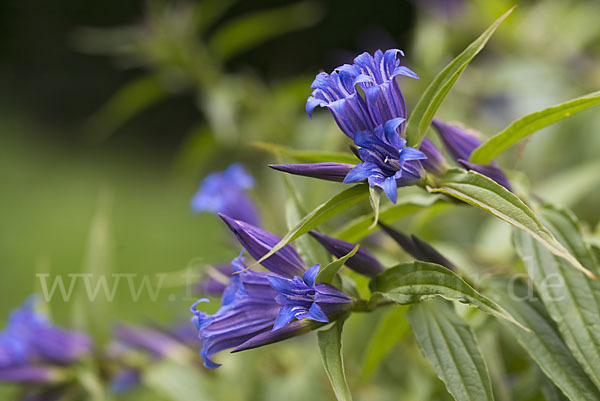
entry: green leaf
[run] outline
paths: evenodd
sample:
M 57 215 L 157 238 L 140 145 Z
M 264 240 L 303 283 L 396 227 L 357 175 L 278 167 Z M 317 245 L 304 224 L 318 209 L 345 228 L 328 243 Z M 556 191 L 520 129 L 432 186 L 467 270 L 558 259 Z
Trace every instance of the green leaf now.
M 320 205 L 307 215 L 291 230 L 283 237 L 281 241 L 277 244 L 255 264 L 259 264 L 292 241 L 331 218 L 354 205 L 368 198 L 369 194 L 366 184 L 360 184 L 351 187 L 337 194 L 324 203 Z
M 479 208 L 501 219 L 531 235 L 554 254 L 568 260 L 576 268 L 590 277 L 595 276 L 579 263 L 542 223 L 529 207 L 522 202 L 517 196 L 489 178 L 473 171 L 467 171 L 459 169 L 450 169 L 442 178 L 438 188 L 431 189 L 432 192 L 442 192 Z
M 566 344 L 596 386 L 600 387 L 600 282 L 588 278 L 583 275 L 573 271 L 569 263 L 562 259 L 555 257 L 530 236 L 520 231 L 515 231 L 513 238 L 518 254 L 523 261 L 550 315 L 555 322 Z M 594 259 L 583 240 L 575 222 L 568 213 L 549 208 L 543 208 L 543 216 L 552 229 L 572 252 L 585 264 L 594 263 Z
M 319 7 L 315 3 L 307 2 L 303 2 L 258 12 L 249 15 L 245 15 L 229 22 L 215 33 L 212 37 L 209 44 L 212 51 L 216 53 L 222 60 L 227 60 L 263 42 L 286 33 L 312 26 L 319 20 L 322 14 Z
M 324 368 L 331 384 L 337 400 L 340 401 L 352 401 L 351 394 L 346 379 L 343 361 L 341 337 L 344 319 L 339 319 L 328 329 L 317 331 L 318 343 Z
M 369 187 L 370 198 L 369 198 L 371 207 L 373 211 L 374 216 L 373 221 L 369 227 L 372 231 L 377 225 L 379 217 L 380 205 L 381 195 L 382 191 L 381 188 L 375 187 Z
M 339 270 L 345 263 L 348 259 L 352 257 L 359 249 L 359 245 L 356 245 L 349 253 L 342 257 L 330 263 L 323 269 L 319 272 L 317 276 L 316 281 L 326 283 L 331 283 L 335 276 Z
M 394 266 L 371 280 L 370 287 L 373 294 L 370 303 L 377 303 L 383 298 L 401 304 L 410 304 L 418 302 L 425 298 L 440 296 L 448 300 L 457 301 L 473 306 L 485 312 L 515 324 L 525 330 L 530 331 L 518 322 L 498 304 L 479 293 L 455 273 L 447 268 L 437 264 L 417 261 Z
M 489 283 L 489 290 L 492 296 L 521 323 L 534 331 L 534 335 L 522 331 L 509 324 L 505 325 L 546 375 L 559 388 L 573 401 L 586 400 L 592 401 L 600 399 L 600 393 L 575 359 L 564 342 L 554 322 L 550 317 L 544 305 L 533 291 L 523 281 L 498 277 Z
M 469 325 L 460 318 L 454 310 L 453 306 L 439 300 L 432 300 L 411 306 L 407 314 L 408 320 L 418 343 L 423 353 L 433 366 L 438 376 L 444 383 L 449 393 L 458 401 L 472 401 L 494 400 L 490 379 L 487 368 L 476 339 Z
M 286 203 L 286 221 L 289 230 L 296 226 L 303 216 L 307 214 L 300 195 L 296 189 L 289 175 L 283 173 L 282 177 L 284 181 L 289 197 Z M 313 238 L 305 235 L 298 238 L 295 243 L 295 246 L 301 256 L 308 266 L 312 266 L 330 260 L 330 256 L 320 244 Z
M 350 154 L 342 153 L 325 152 L 315 151 L 298 151 L 284 146 L 258 141 L 252 143 L 252 146 L 258 149 L 263 150 L 278 155 L 289 157 L 297 161 L 309 163 L 326 162 L 332 162 L 354 164 L 360 161 L 356 157 Z
M 421 188 L 415 187 L 408 187 L 402 189 L 399 193 L 397 203 L 381 210 L 379 216 L 379 221 L 390 224 L 399 219 L 419 211 L 427 208 L 435 203 L 443 201 L 444 197 L 440 195 L 434 195 L 425 193 Z M 375 230 L 377 227 L 370 227 L 375 215 L 371 213 L 352 220 L 336 233 L 334 237 L 350 242 L 358 242 Z
M 499 18 L 460 54 L 445 67 L 436 77 L 427 88 L 415 107 L 408 120 L 406 130 L 408 146 L 419 146 L 429 127 L 437 111 L 453 86 L 471 61 L 483 48 L 494 32 L 507 16 L 513 11 L 514 7 Z
M 480 164 L 488 164 L 498 155 L 522 139 L 535 132 L 552 124 L 595 105 L 600 103 L 600 91 L 588 94 L 525 116 L 515 121 L 502 131 L 490 138 L 484 143 L 474 150 L 470 158 L 470 162 Z
M 396 344 L 405 337 L 409 330 L 409 326 L 406 317 L 406 307 L 397 306 L 392 308 L 378 321 L 377 326 L 366 347 L 362 359 L 362 378 L 365 379 L 369 377 L 393 347 Z

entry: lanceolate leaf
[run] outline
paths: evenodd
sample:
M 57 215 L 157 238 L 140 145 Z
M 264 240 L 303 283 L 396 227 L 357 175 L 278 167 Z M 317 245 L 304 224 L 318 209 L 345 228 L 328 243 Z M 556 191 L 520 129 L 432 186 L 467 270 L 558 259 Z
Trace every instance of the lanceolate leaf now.
M 317 332 L 318 341 L 322 362 L 335 394 L 337 401 L 348 401 L 352 400 L 351 394 L 346 380 L 343 362 L 341 337 L 344 320 L 339 318 L 329 329 L 322 330 Z
M 362 372 L 362 377 L 366 378 L 371 375 L 376 368 L 381 362 L 393 347 L 396 344 L 405 337 L 409 330 L 409 326 L 406 317 L 406 307 L 402 306 L 396 306 L 388 311 L 379 321 L 366 347 L 363 355 Z
M 512 325 L 507 324 L 506 326 L 541 369 L 568 398 L 573 401 L 590 401 L 600 399 L 600 393 L 575 359 L 562 339 L 557 327 L 548 314 L 544 305 L 538 298 L 538 294 L 531 291 L 525 283 L 519 280 L 498 277 L 491 282 L 489 289 L 500 303 L 522 324 L 533 330 L 535 334 L 531 335 L 520 330 Z
M 366 184 L 360 184 L 344 190 L 316 208 L 306 216 L 291 230 L 283 237 L 281 241 L 259 260 L 258 264 L 269 257 L 295 239 L 336 215 L 369 197 L 369 192 Z
M 391 268 L 371 280 L 370 287 L 373 294 L 371 302 L 377 302 L 382 298 L 401 304 L 409 304 L 418 302 L 425 298 L 440 296 L 446 299 L 468 304 L 488 313 L 511 322 L 524 329 L 529 330 L 520 324 L 508 313 L 501 307 L 493 301 L 480 294 L 455 273 L 443 266 L 419 261 L 403 264 Z
M 555 257 L 530 236 L 522 232 L 515 231 L 513 239 L 518 252 L 526 267 L 551 317 L 557 324 L 560 332 L 571 352 L 595 384 L 600 388 L 600 283 L 572 270 L 570 265 L 565 260 Z M 542 214 L 555 232 L 576 255 L 585 263 L 595 263 L 570 216 L 566 213 L 546 208 Z
M 460 54 L 453 60 L 439 73 L 426 90 L 419 100 L 408 121 L 406 130 L 407 136 L 408 146 L 419 146 L 437 111 L 451 89 L 473 58 L 481 51 L 497 28 L 509 14 L 513 11 L 514 7 L 499 18 Z
M 339 270 L 345 263 L 349 259 L 358 251 L 360 245 L 356 245 L 349 253 L 342 257 L 330 263 L 318 273 L 316 281 L 326 283 L 331 283 L 335 276 Z
M 413 187 L 400 189 L 397 203 L 381 210 L 379 216 L 379 220 L 387 224 L 390 224 L 399 219 L 424 209 L 438 202 L 443 201 L 444 196 L 424 193 L 421 188 Z M 351 221 L 333 236 L 337 238 L 350 242 L 358 242 L 368 235 L 377 228 L 371 226 L 375 215 L 371 212 L 370 214 L 359 217 Z M 409 192 L 403 195 L 404 190 Z
M 444 382 L 449 393 L 458 401 L 475 401 L 494 400 L 489 374 L 477 342 L 470 326 L 458 316 L 451 305 L 440 300 L 430 300 L 412 306 L 407 315 L 412 330 L 423 353 L 433 366 L 439 378 Z
M 522 202 L 517 196 L 492 180 L 476 172 L 457 169 L 451 169 L 442 178 L 438 188 L 431 189 L 432 192 L 442 192 L 480 208 L 492 214 L 529 234 L 546 247 L 550 252 L 567 260 L 575 267 L 590 277 L 595 276 L 583 266 L 554 236 L 542 223 L 529 207 Z
M 488 164 L 499 154 L 522 139 L 539 130 L 561 120 L 595 105 L 600 103 L 600 90 L 586 95 L 545 109 L 525 116 L 515 121 L 502 131 L 489 139 L 475 150 L 470 157 L 471 163 L 484 164 Z
M 315 151 L 298 151 L 284 146 L 263 142 L 254 142 L 252 146 L 259 149 L 278 155 L 289 157 L 299 162 L 311 163 L 328 162 L 344 163 L 355 164 L 360 161 L 354 155 L 347 153 L 339 153 Z

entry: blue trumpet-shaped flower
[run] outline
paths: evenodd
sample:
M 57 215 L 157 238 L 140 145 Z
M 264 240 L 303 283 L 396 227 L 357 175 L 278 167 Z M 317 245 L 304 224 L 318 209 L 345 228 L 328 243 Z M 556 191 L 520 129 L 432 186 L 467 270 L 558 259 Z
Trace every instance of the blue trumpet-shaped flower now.
M 194 315 L 192 319 L 198 331 L 198 337 L 203 345 L 201 353 L 206 367 L 215 368 L 220 366 L 211 360 L 212 356 L 219 351 L 231 348 L 235 352 L 273 343 L 295 336 L 303 334 L 317 327 L 320 322 L 325 322 L 351 307 L 352 299 L 339 290 L 329 285 L 315 282 L 319 266 L 308 269 L 294 248 L 288 245 L 261 263 L 271 272 L 257 272 L 248 270 L 241 255 L 232 262 L 233 273 L 230 277 L 229 284 L 223 292 L 220 309 L 212 315 L 196 310 L 197 305 L 208 300 L 202 299 L 195 303 L 191 309 Z M 223 215 L 223 219 L 249 253 L 257 260 L 279 242 L 279 238 L 259 228 Z M 294 311 L 293 315 L 289 314 L 290 309 Z
M 348 310 L 351 305 L 352 299 L 338 289 L 330 285 L 314 282 L 321 266 L 317 264 L 313 266 L 304 273 L 302 278 L 296 276 L 291 279 L 285 278 L 279 276 L 269 275 L 268 279 L 272 287 L 278 291 L 276 301 L 281 307 L 272 330 L 278 330 L 286 325 L 294 319 L 309 319 L 320 322 L 329 322 L 328 316 L 334 316 Z
M 252 176 L 247 173 L 241 164 L 236 163 L 229 166 L 226 170 L 209 174 L 203 181 L 199 190 L 193 198 L 191 204 L 192 210 L 196 212 L 207 211 L 214 213 L 223 213 L 231 216 L 239 220 L 248 222 L 255 225 L 260 225 L 260 220 L 259 215 L 255 205 L 246 192 L 254 186 L 254 180 Z
M 233 263 L 236 274 L 231 276 L 230 283 L 224 292 L 222 297 L 221 308 L 212 316 L 195 309 L 198 303 L 208 301 L 203 298 L 194 304 L 191 309 L 194 314 L 192 320 L 198 330 L 199 338 L 202 343 L 201 355 L 204 360 L 204 365 L 209 368 L 214 368 L 221 366 L 210 359 L 216 353 L 223 350 L 236 347 L 251 339 L 257 335 L 266 331 L 270 331 L 278 314 L 280 307 L 275 300 L 277 293 L 271 286 L 267 277 L 268 273 L 249 271 L 244 271 L 243 258 L 237 257 Z
M 368 53 L 363 53 L 354 59 L 354 64 L 346 64 L 335 69 L 331 74 L 323 73 L 318 74 L 311 86 L 314 90 L 307 101 L 306 110 L 310 117 L 317 106 L 328 108 L 332 113 L 340 129 L 352 139 L 357 132 L 372 130 L 393 118 L 406 118 L 406 106 L 404 98 L 395 78 L 400 75 L 419 79 L 416 74 L 405 66 L 401 66 L 398 56 L 404 56 L 403 51 L 396 49 L 390 49 L 384 52 L 377 50 L 372 56 Z M 365 94 L 363 99 L 357 87 Z
M 401 117 L 387 121 L 384 126 L 378 126 L 372 132 L 366 131 L 357 132 L 353 141 L 361 148 L 357 152 L 364 163 L 358 163 L 354 169 L 350 171 L 345 178 L 344 183 L 350 183 L 362 181 L 366 179 L 371 187 L 380 187 L 394 204 L 397 199 L 397 187 L 411 184 L 423 177 L 423 168 L 419 160 L 427 159 L 425 154 L 417 149 L 405 146 L 407 141 L 399 135 L 397 130 L 404 121 Z

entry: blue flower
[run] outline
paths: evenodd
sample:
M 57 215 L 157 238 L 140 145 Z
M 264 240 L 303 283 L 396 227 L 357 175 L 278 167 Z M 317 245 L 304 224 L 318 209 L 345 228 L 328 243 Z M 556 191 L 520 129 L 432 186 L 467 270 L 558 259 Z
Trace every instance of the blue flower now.
M 196 212 L 207 211 L 215 213 L 224 213 L 233 217 L 239 220 L 245 221 L 256 225 L 260 225 L 260 219 L 256 207 L 245 191 L 253 187 L 254 183 L 253 177 L 246 172 L 241 164 L 236 163 L 229 166 L 226 170 L 209 174 L 203 181 L 199 190 L 193 198 L 191 204 L 192 210 Z
M 394 118 L 406 118 L 406 104 L 395 77 L 402 75 L 418 79 L 417 75 L 405 66 L 400 66 L 399 55 L 404 56 L 403 51 L 396 49 L 389 49 L 384 52 L 377 50 L 372 57 L 369 53 L 364 53 L 356 57 L 352 65 L 346 64 L 335 69 L 331 74 L 323 73 L 318 74 L 311 86 L 314 90 L 307 101 L 306 110 L 310 117 L 317 106 L 328 108 L 332 113 L 340 129 L 352 139 L 357 132 L 364 131 L 370 131 Z M 357 87 L 365 94 L 363 99 Z
M 335 316 L 350 309 L 352 299 L 340 290 L 330 285 L 314 282 L 319 271 L 320 265 L 313 266 L 304 273 L 302 278 L 295 276 L 291 279 L 269 274 L 268 279 L 272 287 L 280 293 L 275 298 L 277 303 L 281 306 L 272 330 L 277 330 L 285 326 L 294 319 L 310 319 L 319 322 L 329 322 L 328 316 Z
M 366 179 L 371 187 L 380 187 L 394 204 L 397 199 L 397 187 L 408 185 L 422 178 L 423 168 L 419 161 L 427 158 L 424 153 L 416 149 L 405 146 L 407 141 L 398 134 L 397 129 L 405 120 L 401 118 L 395 118 L 386 122 L 384 126 L 378 126 L 372 131 L 362 131 L 355 134 L 354 141 L 360 148 L 357 152 L 363 163 L 358 163 L 354 169 L 350 171 L 344 180 L 344 183 L 352 183 L 362 181 Z
M 268 273 L 249 271 L 244 271 L 243 259 L 240 255 L 233 263 L 236 274 L 231 276 L 230 283 L 224 292 L 222 297 L 221 308 L 212 316 L 195 309 L 198 303 L 208 301 L 203 298 L 194 304 L 191 309 L 194 316 L 192 320 L 198 330 L 198 337 L 202 343 L 201 355 L 204 360 L 204 365 L 209 368 L 216 368 L 220 365 L 210 360 L 215 353 L 223 350 L 236 347 L 264 332 L 270 331 L 277 316 L 280 307 L 275 300 L 277 293 L 271 286 L 267 277 Z
M 0 380 L 23 381 L 46 381 L 56 376 L 46 365 L 67 365 L 75 362 L 91 352 L 92 346 L 89 337 L 83 333 L 65 330 L 52 324 L 46 316 L 36 310 L 38 303 L 37 297 L 29 297 L 21 307 L 14 310 L 10 315 L 7 326 L 0 334 Z
M 202 343 L 201 355 L 207 368 L 215 368 L 220 365 L 210 360 L 214 354 L 223 350 L 233 348 L 233 352 L 254 348 L 276 342 L 305 333 L 316 328 L 320 322 L 325 322 L 351 307 L 352 299 L 336 288 L 326 284 L 314 282 L 319 266 L 309 269 L 293 247 L 288 245 L 261 263 L 271 272 L 257 272 L 248 270 L 241 255 L 232 261 L 233 273 L 230 277 L 229 284 L 223 292 L 220 309 L 214 314 L 210 315 L 196 309 L 197 304 L 209 301 L 201 298 L 190 308 L 194 316 L 192 320 L 198 331 L 198 337 Z M 258 228 L 223 215 L 223 219 L 249 253 L 258 260 L 280 241 L 278 237 Z M 293 294 L 302 293 L 302 299 L 295 299 Z M 290 306 L 294 311 L 294 315 L 289 314 Z M 300 313 L 305 306 L 307 313 Z

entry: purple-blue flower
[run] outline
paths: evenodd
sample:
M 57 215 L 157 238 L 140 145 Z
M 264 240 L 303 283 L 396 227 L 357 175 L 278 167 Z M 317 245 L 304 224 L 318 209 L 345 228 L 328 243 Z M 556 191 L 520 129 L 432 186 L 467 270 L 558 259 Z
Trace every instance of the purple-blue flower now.
M 37 298 L 29 297 L 22 306 L 11 312 L 6 328 L 0 334 L 0 380 L 25 381 L 47 381 L 57 376 L 50 369 L 50 365 L 62 366 L 74 363 L 92 351 L 91 339 L 83 333 L 65 330 L 52 324 L 45 315 L 36 310 L 38 303 Z
M 397 199 L 397 187 L 408 185 L 421 179 L 423 175 L 423 167 L 419 161 L 427 158 L 419 149 L 406 146 L 406 140 L 400 136 L 397 130 L 404 123 L 404 118 L 395 118 L 386 122 L 384 126 L 377 126 L 372 132 L 366 131 L 357 132 L 354 138 L 355 144 L 359 146 L 358 154 L 363 163 L 358 163 L 354 169 L 350 171 L 344 180 L 344 183 L 352 183 L 362 181 L 366 179 L 371 187 L 380 187 L 394 204 Z
M 322 72 L 317 75 L 311 86 L 314 90 L 307 101 L 306 110 L 310 117 L 317 106 L 328 108 L 332 113 L 340 129 L 352 139 L 358 131 L 373 131 L 378 126 L 383 125 L 389 120 L 395 118 L 406 118 L 406 104 L 395 77 L 402 75 L 418 79 L 417 75 L 406 67 L 400 65 L 399 56 L 404 56 L 403 51 L 396 49 L 390 49 L 383 52 L 379 49 L 372 55 L 365 52 L 355 58 L 353 65 L 346 64 L 337 68 L 330 74 Z M 358 88 L 364 93 L 364 99 Z
M 198 330 L 198 337 L 202 343 L 201 355 L 204 360 L 204 365 L 209 368 L 214 368 L 221 366 L 211 360 L 212 356 L 219 351 L 239 346 L 259 334 L 271 330 L 279 311 L 280 307 L 275 300 L 277 293 L 271 286 L 266 273 L 247 270 L 243 271 L 245 267 L 242 263 L 243 259 L 239 257 L 234 260 L 233 264 L 237 274 L 231 276 L 230 283 L 223 294 L 220 308 L 213 316 L 195 309 L 198 303 L 208 301 L 203 298 L 194 304 L 191 309 L 194 314 L 192 320 Z
M 437 119 L 433 119 L 432 124 L 437 131 L 446 149 L 452 158 L 458 163 L 467 169 L 475 171 L 492 179 L 509 190 L 512 190 L 509 180 L 494 160 L 489 165 L 482 165 L 471 163 L 468 160 L 475 149 L 481 145 L 481 142 L 473 136 L 457 127 L 445 123 Z
M 248 270 L 241 255 L 232 261 L 233 271 L 229 283 L 223 293 L 220 308 L 215 314 L 210 315 L 196 309 L 197 304 L 209 301 L 203 298 L 192 306 L 193 321 L 198 331 L 198 337 L 202 343 L 201 355 L 207 368 L 215 368 L 220 366 L 211 360 L 212 356 L 219 351 L 232 348 L 236 351 L 253 348 L 279 341 L 302 334 L 317 327 L 313 323 L 328 322 L 331 317 L 351 308 L 352 299 L 336 288 L 326 284 L 314 282 L 319 269 L 318 265 L 308 270 L 304 262 L 292 246 L 288 245 L 261 263 L 269 272 L 259 272 Z M 221 215 L 223 219 L 234 233 L 240 242 L 257 261 L 281 240 L 278 237 L 252 225 Z M 302 307 L 306 307 L 306 313 L 302 313 Z M 290 309 L 295 312 L 290 316 Z
M 254 186 L 254 180 L 252 176 L 247 173 L 241 164 L 236 163 L 229 166 L 226 170 L 209 174 L 203 181 L 199 190 L 194 196 L 191 203 L 192 210 L 196 212 L 207 211 L 214 213 L 223 213 L 231 216 L 239 220 L 248 222 L 255 225 L 260 225 L 260 220 L 259 215 L 255 205 L 246 192 Z
M 272 287 L 277 290 L 278 294 L 275 299 L 281 307 L 272 329 L 274 331 L 283 327 L 294 319 L 308 319 L 320 322 L 329 322 L 328 316 L 334 316 L 350 310 L 352 299 L 337 288 L 327 284 L 314 282 L 321 266 L 317 264 L 313 266 L 303 274 L 302 278 L 295 276 L 291 279 L 269 274 L 268 279 Z

